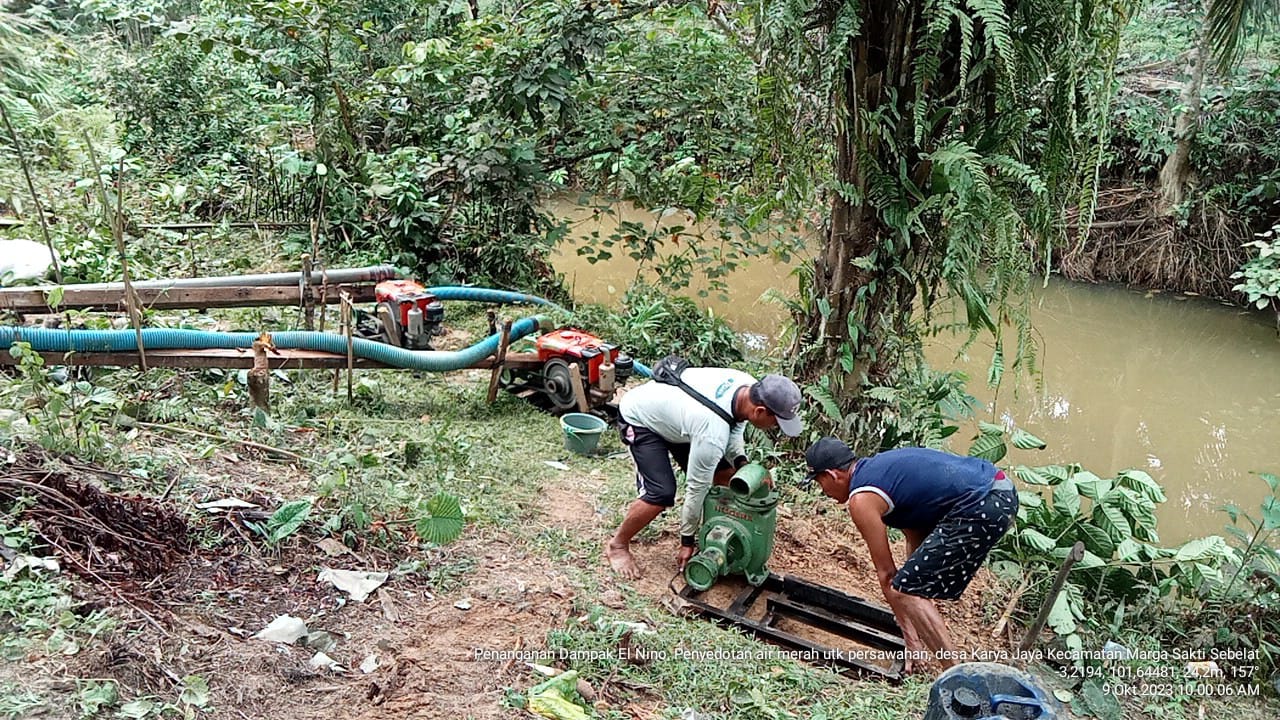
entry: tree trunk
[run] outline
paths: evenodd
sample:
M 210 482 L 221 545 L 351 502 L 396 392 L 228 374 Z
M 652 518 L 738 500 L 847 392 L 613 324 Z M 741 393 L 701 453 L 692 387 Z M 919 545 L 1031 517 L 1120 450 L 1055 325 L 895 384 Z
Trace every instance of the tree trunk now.
M 884 349 L 906 330 L 912 311 L 915 286 L 908 273 L 894 271 L 910 267 L 915 253 L 898 241 L 899 232 L 887 226 L 876 207 L 867 200 L 869 180 L 858 153 L 875 158 L 881 166 L 894 167 L 901 158 L 899 148 L 910 145 L 912 129 L 908 107 L 914 95 L 908 72 L 918 10 L 903 11 L 887 3 L 863 14 L 866 22 L 878 21 L 876 29 L 864 28 L 864 38 L 851 44 L 851 67 L 846 70 L 838 110 L 834 189 L 824 249 L 816 260 L 813 293 L 816 304 L 804 325 L 815 351 L 801 361 L 800 374 L 811 377 L 829 373 L 845 412 L 858 410 L 863 383 L 877 385 L 893 383 L 901 357 Z M 903 118 L 895 132 L 898 149 L 883 141 L 878 128 L 865 127 L 868 115 L 890 104 L 897 106 L 891 113 Z M 917 157 L 908 157 L 910 165 L 923 165 Z
M 1187 181 L 1190 175 L 1190 153 L 1198 128 L 1201 112 L 1202 89 L 1208 53 L 1205 44 L 1205 35 L 1202 30 L 1193 54 L 1191 74 L 1180 96 L 1180 105 L 1182 109 L 1175 122 L 1174 138 L 1176 143 L 1174 151 L 1170 154 L 1160 172 L 1161 208 L 1167 215 L 1184 200 Z

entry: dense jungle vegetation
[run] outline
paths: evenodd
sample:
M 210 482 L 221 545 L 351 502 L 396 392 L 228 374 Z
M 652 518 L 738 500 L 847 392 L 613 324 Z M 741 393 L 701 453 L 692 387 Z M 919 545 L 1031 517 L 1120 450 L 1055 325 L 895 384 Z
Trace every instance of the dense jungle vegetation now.
M 575 250 L 600 264 L 625 255 L 659 269 L 657 285 L 636 284 L 619 308 L 579 307 L 574 318 L 649 360 L 675 350 L 695 361 L 795 372 L 811 399 L 810 426 L 847 436 L 859 450 L 948 443 L 967 404 L 963 378 L 930 370 L 920 348 L 936 307 L 958 301 L 970 331 L 995 336 L 988 381 L 1036 369 L 1026 290 L 1046 274 L 1198 293 L 1280 316 L 1280 11 L 1274 0 L 1143 2 L 766 0 L 758 4 L 562 0 L 438 2 L 426 0 L 0 0 L 0 239 L 26 239 L 57 248 L 56 283 L 118 281 L 126 258 L 133 278 L 236 274 L 294 267 L 303 252 L 333 267 L 392 262 L 428 284 L 482 284 L 572 300 L 548 257 L 569 231 L 547 201 L 567 197 L 607 215 L 621 199 L 666 215 L 687 212 L 688 227 L 624 225 Z M 265 568 L 305 529 L 359 552 L 373 552 L 441 597 L 456 589 L 477 562 L 415 535 L 402 543 L 430 560 L 406 560 L 396 525 L 437 512 L 436 490 L 461 495 L 485 537 L 521 523 L 531 498 L 474 492 L 462 476 L 548 478 L 509 437 L 537 424 L 530 411 L 487 407 L 445 382 L 417 394 L 363 375 L 352 407 L 327 398 L 327 381 L 300 379 L 270 420 L 240 411 L 245 380 L 233 372 L 67 375 L 15 344 L 15 378 L 0 390 L 0 437 L 8 454 L 31 444 L 117 469 L 113 488 L 159 497 L 195 490 L 172 469 L 217 460 L 212 442 L 184 460 L 126 450 L 143 428 L 185 419 L 208 434 L 231 428 L 275 446 L 322 434 L 278 498 L 292 500 L 244 538 Z M 1228 531 L 1172 547 L 1161 545 L 1153 515 L 1165 493 L 1140 470 L 1104 477 L 1069 465 L 1017 470 L 1026 490 L 1017 525 L 991 559 L 1001 586 L 992 613 L 1026 623 L 1076 540 L 1087 549 L 1048 618 L 1058 647 L 1093 648 L 1112 638 L 1136 649 L 1190 646 L 1252 653 L 1229 670 L 1271 693 L 1280 674 L 1280 479 L 1260 473 L 1271 493 L 1260 507 L 1228 509 Z M 733 689 L 720 717 L 792 717 L 785 703 L 747 692 L 756 683 L 797 704 L 803 717 L 869 717 L 868 701 L 784 663 L 695 678 L 685 669 L 663 663 L 622 672 L 664 702 L 661 717 L 679 717 L 678 698 Z M 733 330 L 682 295 L 696 276 L 723 290 L 737 265 L 755 256 L 791 257 L 808 239 L 817 261 L 784 279 L 793 319 L 788 346 L 747 358 Z M 0 618 L 5 624 L 5 660 L 75 654 L 116 622 L 33 569 L 0 581 Z M 158 661 L 133 685 L 92 674 L 75 675 L 61 707 L 82 717 L 191 717 L 235 705 L 208 663 L 178 675 Z M 1098 663 L 1063 667 L 1075 711 L 1100 717 L 1194 716 L 1193 695 L 1140 700 L 1108 697 Z M 40 555 L 41 539 L 22 520 L 34 501 L 0 483 L 0 532 L 7 550 Z M 518 538 L 557 564 L 596 566 L 598 547 L 551 529 Z M 966 451 L 996 460 L 1039 439 L 987 424 Z M 548 645 L 565 649 L 624 640 L 599 623 L 548 630 Z M 0 715 L 18 717 L 55 700 L 0 677 Z M 871 697 L 892 718 L 919 712 L 920 685 Z M 290 326 L 280 313 L 239 313 L 218 321 L 253 330 Z M 627 472 L 600 462 L 609 501 L 625 497 Z M 760 451 L 783 466 L 799 462 L 795 447 Z M 627 594 L 624 607 L 645 614 L 658 605 Z M 583 669 L 597 681 L 621 672 L 608 664 Z M 528 445 L 554 449 L 556 437 L 532 433 Z M 146 313 L 154 324 L 206 322 Z M 96 327 L 109 321 L 85 315 L 64 320 Z M 244 475 L 275 475 L 265 460 Z

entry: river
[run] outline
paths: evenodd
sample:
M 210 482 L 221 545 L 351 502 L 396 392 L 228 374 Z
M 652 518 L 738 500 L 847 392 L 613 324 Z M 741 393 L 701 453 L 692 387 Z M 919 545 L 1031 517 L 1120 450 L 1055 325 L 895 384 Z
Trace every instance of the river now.
M 1280 342 L 1271 317 L 1199 298 L 1053 280 L 1033 295 L 1032 321 L 1040 347 L 1040 374 L 1006 381 L 997 393 L 985 385 L 992 344 L 982 339 L 962 354 L 963 338 L 945 334 L 931 340 L 926 352 L 935 368 L 963 370 L 971 379 L 968 389 L 985 409 L 957 437 L 956 449 L 964 450 L 978 419 L 1020 426 L 1049 443 L 1044 451 L 1012 451 L 1005 463 L 1038 465 L 1075 462 L 1104 477 L 1129 468 L 1143 469 L 1164 486 L 1169 499 L 1158 511 L 1161 540 L 1168 545 L 1219 531 L 1230 520 L 1219 508 L 1231 501 L 1258 518 L 1258 504 L 1270 491 L 1255 472 L 1280 473 Z M 698 301 L 726 319 L 737 331 L 774 339 L 788 318 L 781 304 L 764 298 L 767 291 L 794 295 L 797 286 L 788 265 L 759 258 L 733 272 L 727 301 L 712 297 Z M 570 251 L 554 259 L 579 301 L 615 304 L 636 276 L 636 263 L 625 257 L 591 265 Z M 614 228 L 610 218 L 592 219 L 589 212 L 564 202 L 555 211 L 574 222 L 571 237 L 584 238 L 594 229 L 606 235 Z M 653 215 L 629 208 L 619 212 L 629 219 L 652 222 Z

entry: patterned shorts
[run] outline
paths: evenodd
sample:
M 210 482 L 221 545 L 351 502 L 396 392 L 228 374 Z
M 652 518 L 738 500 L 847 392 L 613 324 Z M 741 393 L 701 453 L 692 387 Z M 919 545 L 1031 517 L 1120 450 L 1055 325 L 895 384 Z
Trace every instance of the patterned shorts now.
M 953 511 L 943 518 L 917 549 L 908 557 L 892 580 L 892 587 L 902 593 L 931 599 L 954 600 L 962 595 L 990 551 L 1011 525 L 1019 505 L 1016 491 L 1007 480 L 999 481 L 983 500 L 960 510 Z

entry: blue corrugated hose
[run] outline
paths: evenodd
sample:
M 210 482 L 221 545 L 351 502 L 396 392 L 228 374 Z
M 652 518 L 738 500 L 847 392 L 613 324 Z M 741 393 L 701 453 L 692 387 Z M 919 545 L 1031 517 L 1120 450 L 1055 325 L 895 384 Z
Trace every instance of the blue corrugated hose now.
M 72 330 L 0 326 L 0 347 L 7 348 L 15 342 L 28 342 L 34 350 L 49 352 L 128 352 L 137 350 L 137 337 L 134 330 Z M 415 351 L 361 338 L 353 338 L 353 354 L 357 357 L 401 368 L 430 371 L 451 371 L 473 366 L 496 352 L 500 339 L 497 333 L 467 348 L 456 351 Z M 183 329 L 166 329 L 146 328 L 141 331 L 144 348 L 157 350 L 178 349 L 249 349 L 260 334 L 245 332 L 217 332 Z M 337 334 L 305 331 L 271 332 L 271 339 L 278 348 L 315 350 L 345 355 L 347 351 L 346 336 Z M 538 329 L 541 316 L 522 319 L 512 325 L 511 336 L 513 340 L 530 334 Z
M 425 289 L 440 300 L 452 300 L 541 305 L 572 314 L 566 308 L 544 298 L 518 292 L 474 287 L 450 286 L 439 286 Z M 651 368 L 638 361 L 634 361 L 634 373 L 642 377 L 648 378 L 652 376 Z
M 71 330 L 8 326 L 0 326 L 0 348 L 6 348 L 18 341 L 28 342 L 34 350 L 46 352 L 128 352 L 137 350 L 137 337 L 134 330 Z M 353 338 L 353 354 L 357 357 L 401 368 L 430 371 L 449 371 L 471 367 L 496 352 L 501 336 L 494 334 L 467 348 L 456 351 L 415 351 L 361 338 Z M 181 329 L 144 328 L 141 335 L 144 348 L 160 350 L 179 349 L 249 349 L 260 334 L 245 332 L 218 332 Z M 442 286 L 427 289 L 439 299 L 499 303 L 537 304 L 561 310 L 565 308 L 545 299 L 519 292 L 471 287 Z M 343 335 L 305 331 L 271 332 L 273 343 L 280 349 L 303 349 L 347 354 L 346 339 Z M 512 325 L 510 340 L 515 340 L 531 334 L 539 328 L 542 315 L 522 319 Z M 651 369 L 639 362 L 634 363 L 634 372 L 643 377 L 651 377 Z

